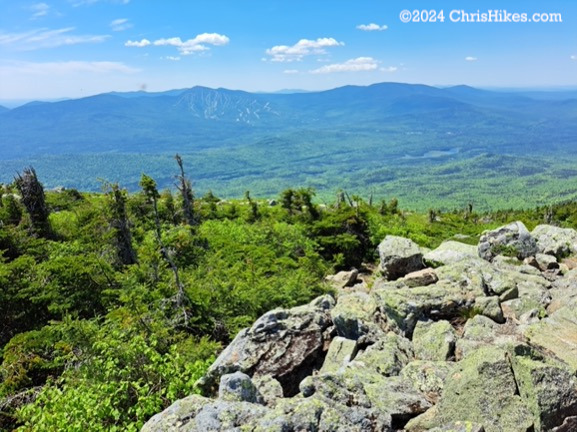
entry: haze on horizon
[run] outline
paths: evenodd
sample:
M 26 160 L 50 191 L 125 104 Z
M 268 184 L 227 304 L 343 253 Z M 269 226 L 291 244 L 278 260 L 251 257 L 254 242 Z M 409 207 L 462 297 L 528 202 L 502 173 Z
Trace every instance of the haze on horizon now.
M 546 3 L 502 1 L 493 6 L 502 11 L 521 13 L 561 13 L 562 22 L 536 23 L 509 23 L 451 22 L 448 17 L 451 11 L 482 12 L 488 9 L 479 2 L 464 4 L 456 1 L 439 0 L 433 9 L 445 15 L 445 22 L 401 22 L 399 14 L 403 9 L 432 10 L 431 2 L 415 2 L 364 0 L 353 3 L 297 0 L 289 3 L 278 0 L 246 2 L 218 0 L 207 3 L 189 2 L 168 7 L 127 0 L 70 0 L 18 1 L 0 0 L 0 100 L 35 100 L 83 97 L 104 92 L 145 90 L 155 92 L 198 85 L 264 92 L 285 89 L 324 90 L 350 84 L 363 85 L 388 81 L 442 86 L 463 84 L 484 88 L 549 88 L 577 86 L 577 4 L 559 1 Z

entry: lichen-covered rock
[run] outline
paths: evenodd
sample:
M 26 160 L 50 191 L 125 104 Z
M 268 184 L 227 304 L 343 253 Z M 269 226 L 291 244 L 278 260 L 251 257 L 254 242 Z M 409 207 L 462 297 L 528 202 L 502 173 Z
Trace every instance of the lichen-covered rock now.
M 383 249 L 389 248 L 383 269 L 399 258 L 388 277 L 396 280 L 378 279 L 369 293 L 343 291 L 336 304 L 331 296 L 322 296 L 308 305 L 288 310 L 278 309 L 263 315 L 251 328 L 243 330 L 218 358 L 200 384 L 213 395 L 220 381 L 217 400 L 194 395 L 178 401 L 149 420 L 142 430 L 146 432 L 283 432 L 292 431 L 341 432 L 356 431 L 368 432 L 404 430 L 408 432 L 443 431 L 572 432 L 577 430 L 577 270 L 557 269 L 553 253 L 566 254 L 560 245 L 551 248 L 550 255 L 532 254 L 532 266 L 517 259 L 532 247 L 518 223 L 485 237 L 492 252 L 513 253 L 515 257 L 496 256 L 489 261 L 470 255 L 470 247 L 460 255 L 451 243 L 433 252 L 444 252 L 444 260 L 438 268 L 410 273 L 400 256 L 394 257 L 392 244 L 407 243 L 390 239 Z
M 259 402 L 265 405 L 270 407 L 274 407 L 279 399 L 283 398 L 283 390 L 281 384 L 275 379 L 270 376 L 265 375 L 261 375 L 254 378 L 252 380 L 259 394 L 260 398 Z
M 195 418 L 198 412 L 205 406 L 213 402 L 213 400 L 196 395 L 192 395 L 177 401 L 161 412 L 150 418 L 140 431 L 143 432 L 176 432 L 195 431 L 194 426 L 189 424 L 191 420 Z
M 359 273 L 357 269 L 353 269 L 349 271 L 341 271 L 334 275 L 329 275 L 324 279 L 328 282 L 333 286 L 338 289 L 342 289 L 346 287 L 351 287 L 356 283 L 357 279 Z
M 501 304 L 502 309 L 505 316 L 521 322 L 522 317 L 526 316 L 529 313 L 533 314 L 537 310 L 537 316 L 547 317 L 546 307 L 541 302 L 529 297 L 522 297 L 506 301 Z
M 435 283 L 439 280 L 434 270 L 430 268 L 427 268 L 419 271 L 412 272 L 404 276 L 400 281 L 407 287 L 427 286 Z
M 577 381 L 567 366 L 551 360 L 547 361 L 539 361 L 529 357 L 514 356 L 512 366 L 521 397 L 526 401 L 533 415 L 535 431 L 550 431 L 553 427 L 560 426 L 566 417 L 577 415 Z
M 577 231 L 570 229 L 566 229 L 548 225 L 538 225 L 532 232 L 531 234 L 535 239 L 537 243 L 538 251 L 542 253 L 555 256 L 559 259 L 577 253 Z
M 357 348 L 357 344 L 355 340 L 348 339 L 341 337 L 335 337 L 331 342 L 322 367 L 319 372 L 322 373 L 335 373 L 342 369 L 353 359 L 356 354 Z
M 445 381 L 455 364 L 454 362 L 438 361 L 430 361 L 416 360 L 407 364 L 401 371 L 400 376 L 410 381 L 414 388 L 422 393 L 431 403 L 437 403 L 443 391 Z
M 328 346 L 332 324 L 330 309 L 335 305 L 331 296 L 323 296 L 306 305 L 288 310 L 278 309 L 266 313 L 255 322 L 251 328 L 242 330 L 233 341 L 220 355 L 204 377 L 199 381 L 199 385 L 208 393 L 213 393 L 217 383 L 222 375 L 238 371 L 254 376 L 269 375 L 280 382 L 286 395 L 296 394 L 298 390 L 298 383 L 314 369 L 320 367 Z
M 446 379 L 443 393 L 438 405 L 438 426 L 457 421 L 470 421 L 483 425 L 487 432 L 527 432 L 533 425 L 533 418 L 527 405 L 517 393 L 517 388 L 507 351 L 495 347 L 485 346 L 477 350 L 458 363 Z
M 542 315 L 546 315 L 546 309 L 552 299 L 549 289 L 551 283 L 541 276 L 522 274 L 510 274 L 515 281 L 518 293 L 516 298 L 501 303 L 503 310 L 507 309 L 506 315 L 518 319 L 524 314 L 533 309 L 538 309 Z
M 401 370 L 414 357 L 413 353 L 411 341 L 393 332 L 389 333 L 381 337 L 376 343 L 371 345 L 358 353 L 353 362 L 348 365 L 349 369 L 367 369 L 384 376 L 398 375 Z
M 525 329 L 524 334 L 532 344 L 544 348 L 569 365 L 574 374 L 577 370 L 577 308 L 574 303 L 562 308 L 553 313 L 548 317 L 535 324 L 531 325 Z
M 259 398 L 259 395 L 257 389 L 248 375 L 238 371 L 234 373 L 223 375 L 220 381 L 218 397 L 223 401 L 236 402 L 234 401 L 256 403 Z
M 572 303 L 577 303 L 577 279 L 567 276 L 553 282 L 551 289 L 548 290 L 548 294 L 551 296 L 551 300 L 546 308 L 548 314 L 551 314 L 565 306 Z
M 491 231 L 485 231 L 481 237 L 478 246 L 478 253 L 480 257 L 491 262 L 496 255 L 516 256 L 519 260 L 534 255 L 538 252 L 537 244 L 535 240 L 522 222 L 518 221 Z
M 457 339 L 455 330 L 448 321 L 442 320 L 437 322 L 420 320 L 417 323 L 414 330 L 412 339 L 414 351 L 416 358 L 422 360 L 434 360 L 443 361 L 447 360 L 454 355 L 455 344 Z
M 501 347 L 509 351 L 515 350 L 515 348 L 524 346 L 523 338 L 514 325 L 501 325 L 486 316 L 481 315 L 477 315 L 467 321 L 463 329 L 463 334 L 461 338 L 457 340 L 455 354 L 458 360 L 463 359 L 480 348 L 486 346 L 494 346 Z
M 362 292 L 355 292 L 339 296 L 337 304 L 331 311 L 331 316 L 338 335 L 350 339 L 357 340 L 363 336 L 376 331 L 377 327 L 374 321 L 374 316 L 377 310 L 377 304 L 374 298 L 369 294 Z
M 195 395 L 179 400 L 162 412 L 152 417 L 142 428 L 140 432 L 177 432 L 240 431 L 243 426 L 265 415 L 269 410 L 261 405 L 245 402 L 232 402 L 205 398 Z
M 421 414 L 409 420 L 405 425 L 404 430 L 408 432 L 426 432 L 438 426 L 438 405 L 434 405 L 433 407 Z
M 390 415 L 373 410 L 370 406 L 362 406 L 358 405 L 348 406 L 342 403 L 319 397 L 311 397 L 307 398 L 295 397 L 297 398 L 284 399 L 273 409 L 260 418 L 250 423 L 245 425 L 245 430 L 253 432 L 282 432 L 291 431 L 314 432 L 337 432 L 360 431 L 374 432 L 379 431 L 390 431 L 392 421 Z
M 535 254 L 535 258 L 538 268 L 543 272 L 550 270 L 559 269 L 559 264 L 554 256 L 550 255 L 541 253 Z
M 435 270 L 439 280 L 438 285 L 444 282 L 449 282 L 458 286 L 463 291 L 470 292 L 475 296 L 481 296 L 487 294 L 488 284 L 491 283 L 491 278 L 496 271 L 492 268 L 490 264 L 483 260 L 478 258 L 468 258 L 458 262 L 440 267 Z
M 388 328 L 408 336 L 412 334 L 414 327 L 419 319 L 431 318 L 436 320 L 458 316 L 471 308 L 477 295 L 483 295 L 480 284 L 476 287 L 440 280 L 437 284 L 426 287 L 406 288 L 393 290 L 389 289 L 380 289 L 372 291 Z
M 486 432 L 482 424 L 475 423 L 468 421 L 457 421 L 443 426 L 434 428 L 429 430 L 429 432 Z
M 417 244 L 408 239 L 395 236 L 387 235 L 383 241 L 379 244 L 378 249 L 380 260 L 380 268 L 384 275 L 390 280 L 394 280 L 404 276 L 409 273 L 424 268 L 422 251 Z
M 564 419 L 563 424 L 557 427 L 553 428 L 551 432 L 573 432 L 577 431 L 577 416 L 572 416 Z
M 456 241 L 449 240 L 442 243 L 435 249 L 424 254 L 423 258 L 425 263 L 433 267 L 438 267 L 444 265 L 453 264 L 469 258 L 478 256 L 477 247 Z
M 326 401 L 330 406 L 337 407 L 342 412 L 363 410 L 367 420 L 371 418 L 390 418 L 393 423 L 404 422 L 428 409 L 431 405 L 420 392 L 414 389 L 410 381 L 398 376 L 386 377 L 370 368 L 348 367 L 343 373 L 335 374 L 322 374 L 310 377 L 310 398 Z M 365 429 L 371 431 L 381 429 Z M 365 411 L 370 409 L 370 415 Z
M 481 314 L 490 318 L 494 321 L 498 323 L 504 323 L 505 321 L 499 299 L 499 297 L 495 296 L 488 297 L 477 297 L 475 301 L 475 308 L 477 308 Z

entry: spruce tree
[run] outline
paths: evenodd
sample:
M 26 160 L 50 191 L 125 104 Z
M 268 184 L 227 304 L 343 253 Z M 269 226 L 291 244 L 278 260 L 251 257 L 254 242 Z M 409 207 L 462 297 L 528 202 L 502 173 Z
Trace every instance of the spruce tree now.
M 36 173 L 33 167 L 24 168 L 23 174 L 18 174 L 15 178 L 15 183 L 21 195 L 21 200 L 30 218 L 32 231 L 37 235 L 41 237 L 50 237 L 51 231 L 49 221 L 49 211 L 45 199 L 45 195 L 43 186 L 39 181 Z
M 136 253 L 132 246 L 132 237 L 126 209 L 126 193 L 118 187 L 118 183 L 111 186 L 109 210 L 110 208 L 110 222 L 111 226 L 115 232 L 115 239 L 118 261 L 124 265 L 129 265 L 137 263 Z

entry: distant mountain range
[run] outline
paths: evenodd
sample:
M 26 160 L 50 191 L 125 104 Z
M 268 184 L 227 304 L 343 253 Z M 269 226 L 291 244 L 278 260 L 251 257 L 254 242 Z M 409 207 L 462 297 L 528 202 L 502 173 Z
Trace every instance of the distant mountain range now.
M 312 184 L 320 188 L 378 184 L 367 172 L 387 168 L 392 173 L 401 166 L 412 167 L 454 160 L 464 161 L 485 154 L 561 157 L 577 154 L 577 92 L 506 92 L 482 90 L 466 86 L 440 88 L 423 85 L 381 83 L 368 86 L 347 86 L 320 92 L 257 93 L 200 87 L 156 93 L 138 92 L 104 94 L 80 99 L 55 102 L 32 103 L 13 109 L 0 108 L 0 162 L 0 181 L 10 180 L 1 170 L 30 161 L 48 168 L 47 158 L 59 158 L 73 164 L 72 158 L 92 157 L 95 165 L 104 165 L 100 176 L 108 177 L 111 166 L 124 155 L 136 155 L 156 160 L 175 153 L 190 154 L 198 161 L 207 161 L 195 167 L 196 175 L 202 184 L 224 187 L 225 191 L 236 191 L 244 186 L 231 186 L 230 179 L 234 178 L 260 190 L 272 190 L 274 184 L 283 185 L 291 181 Z M 68 177 L 50 178 L 50 183 L 78 185 L 93 189 L 70 168 Z M 135 167 L 125 160 L 128 184 L 134 184 Z M 167 168 L 157 168 L 166 185 L 172 184 Z M 307 161 L 309 175 L 303 178 L 303 161 Z M 348 172 L 352 177 L 347 180 L 338 172 Z M 361 180 L 354 179 L 354 172 L 358 173 Z
M 199 87 L 156 93 L 137 92 L 104 94 L 80 99 L 55 102 L 33 102 L 13 110 L 0 109 L 0 139 L 3 144 L 2 160 L 34 155 L 112 151 L 125 152 L 156 152 L 160 149 L 186 151 L 191 149 L 246 141 L 269 134 L 282 134 L 299 128 L 349 131 L 364 126 L 368 129 L 395 125 L 422 126 L 431 121 L 436 128 L 441 118 L 446 129 L 466 130 L 484 123 L 491 123 L 495 127 L 517 127 L 519 123 L 570 122 L 577 118 L 577 99 L 562 100 L 534 99 L 520 94 L 493 92 L 462 86 L 441 89 L 423 85 L 384 83 L 366 87 L 348 86 L 320 92 L 280 94 L 259 94 L 237 91 Z

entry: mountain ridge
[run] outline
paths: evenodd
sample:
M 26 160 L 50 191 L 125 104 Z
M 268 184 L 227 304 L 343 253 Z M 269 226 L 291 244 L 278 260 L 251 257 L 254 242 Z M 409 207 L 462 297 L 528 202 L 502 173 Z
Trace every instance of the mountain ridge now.
M 377 194 L 438 202 L 465 202 L 469 200 L 460 190 L 466 183 L 470 194 L 492 201 L 502 195 L 504 202 L 517 196 L 504 179 L 534 193 L 536 206 L 543 197 L 577 195 L 566 174 L 577 160 L 577 99 L 533 98 L 523 94 L 496 92 L 464 86 L 441 88 L 424 85 L 388 82 L 364 86 L 346 86 L 318 92 L 282 94 L 268 94 L 199 86 L 156 93 L 138 92 L 102 94 L 79 99 L 27 105 L 0 114 L 0 183 L 13 181 L 8 174 L 34 163 L 49 187 L 62 186 L 91 190 L 100 189 L 97 178 L 104 178 L 137 188 L 140 173 L 151 169 L 157 176 L 161 187 L 173 187 L 170 161 L 176 152 L 194 161 L 196 179 L 201 190 L 213 189 L 230 196 L 240 196 L 247 190 L 264 194 L 294 185 L 313 187 L 323 194 L 342 188 L 358 190 L 371 186 Z M 514 166 L 504 168 L 494 160 L 473 164 L 479 154 L 494 154 L 501 158 L 508 157 Z M 511 178 L 513 172 L 525 173 Z

